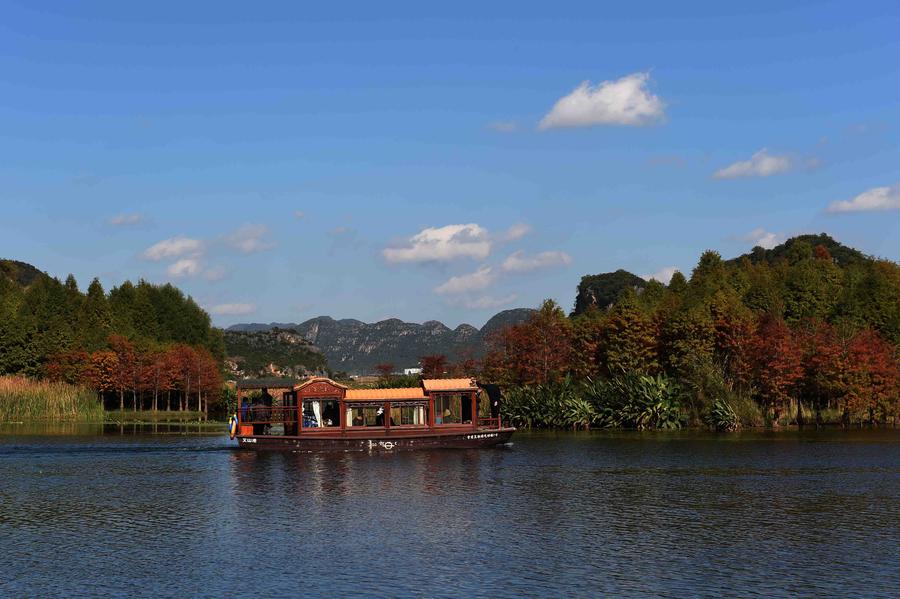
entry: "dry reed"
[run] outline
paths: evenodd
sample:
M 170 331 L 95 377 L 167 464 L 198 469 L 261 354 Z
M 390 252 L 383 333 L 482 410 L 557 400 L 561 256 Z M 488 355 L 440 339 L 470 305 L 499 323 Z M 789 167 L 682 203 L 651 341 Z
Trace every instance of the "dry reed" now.
M 0 422 L 65 421 L 99 421 L 104 419 L 103 408 L 95 393 L 86 388 L 58 382 L 35 380 L 20 376 L 0 376 Z

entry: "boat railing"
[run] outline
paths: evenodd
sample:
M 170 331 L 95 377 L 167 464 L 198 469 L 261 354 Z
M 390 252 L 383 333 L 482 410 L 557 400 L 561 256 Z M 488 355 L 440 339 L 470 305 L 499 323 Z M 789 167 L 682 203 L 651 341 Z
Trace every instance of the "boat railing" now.
M 297 408 L 292 406 L 255 406 L 240 412 L 240 418 L 241 422 L 246 424 L 280 422 L 296 422 L 297 418 Z
M 498 429 L 502 427 L 500 417 L 479 417 L 478 420 L 477 425 L 479 429 L 488 428 L 498 428 Z

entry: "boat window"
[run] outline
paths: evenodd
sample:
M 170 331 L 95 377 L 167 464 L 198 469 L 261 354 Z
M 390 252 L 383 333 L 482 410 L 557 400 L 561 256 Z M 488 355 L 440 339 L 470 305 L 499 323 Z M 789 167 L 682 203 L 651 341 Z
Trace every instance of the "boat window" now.
M 339 400 L 335 399 L 313 399 L 303 401 L 303 411 L 302 426 L 305 428 L 315 428 L 340 427 L 340 409 Z
M 458 424 L 462 423 L 463 409 L 463 398 L 462 394 L 445 394 L 435 396 L 435 424 Z
M 347 427 L 364 427 L 383 426 L 383 411 L 383 406 L 363 406 L 361 407 L 353 407 L 347 409 Z M 382 413 L 378 414 L 379 407 Z
M 411 403 L 407 404 L 403 404 L 393 403 L 391 407 L 391 426 L 423 426 L 427 424 L 428 420 L 428 412 L 427 405 L 422 403 L 415 404 Z

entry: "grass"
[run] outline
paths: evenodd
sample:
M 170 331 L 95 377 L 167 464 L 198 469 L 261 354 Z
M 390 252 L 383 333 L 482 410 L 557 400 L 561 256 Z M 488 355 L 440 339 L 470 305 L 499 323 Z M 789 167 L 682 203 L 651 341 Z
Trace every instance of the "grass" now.
M 19 376 L 1 376 L 0 381 L 0 421 L 9 422 L 66 421 L 101 421 L 105 418 L 103 408 L 95 393 L 86 388 L 64 383 L 34 380 Z

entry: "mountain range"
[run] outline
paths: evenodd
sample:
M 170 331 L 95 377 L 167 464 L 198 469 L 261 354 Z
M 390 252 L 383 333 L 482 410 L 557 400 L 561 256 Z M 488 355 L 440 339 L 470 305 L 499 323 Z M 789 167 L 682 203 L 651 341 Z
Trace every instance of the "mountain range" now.
M 484 341 L 492 332 L 524 321 L 532 313 L 533 309 L 520 308 L 503 311 L 490 318 L 481 329 L 464 323 L 453 329 L 437 321 L 428 321 L 421 324 L 405 322 L 398 319 L 390 319 L 374 323 L 366 323 L 353 319 L 336 320 L 328 316 L 320 316 L 301 323 L 250 323 L 233 325 L 225 331 L 226 352 L 231 356 L 234 348 L 229 340 L 241 337 L 232 333 L 249 333 L 275 330 L 294 331 L 323 354 L 331 370 L 357 374 L 374 373 L 376 364 L 391 363 L 398 370 L 417 367 L 420 358 L 425 355 L 443 354 L 451 361 L 472 357 L 478 357 L 483 353 Z

